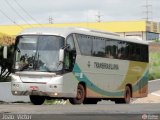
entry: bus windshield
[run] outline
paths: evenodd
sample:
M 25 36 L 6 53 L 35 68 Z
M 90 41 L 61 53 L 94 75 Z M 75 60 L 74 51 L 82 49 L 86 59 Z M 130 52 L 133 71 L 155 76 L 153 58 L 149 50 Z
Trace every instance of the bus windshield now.
M 31 35 L 23 35 L 25 36 L 20 36 L 17 38 L 15 54 L 15 69 L 21 71 L 34 71 L 49 72 L 53 72 L 62 70 L 62 66 L 59 62 L 58 57 L 59 59 L 59 49 L 63 47 L 64 45 L 64 38 L 59 36 L 53 36 L 43 35 L 39 36 Z

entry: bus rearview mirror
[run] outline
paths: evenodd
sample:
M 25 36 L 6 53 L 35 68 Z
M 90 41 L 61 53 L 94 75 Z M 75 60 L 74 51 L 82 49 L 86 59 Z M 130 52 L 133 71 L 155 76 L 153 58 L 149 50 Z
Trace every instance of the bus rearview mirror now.
M 59 62 L 63 62 L 64 60 L 64 49 L 60 49 L 59 52 Z

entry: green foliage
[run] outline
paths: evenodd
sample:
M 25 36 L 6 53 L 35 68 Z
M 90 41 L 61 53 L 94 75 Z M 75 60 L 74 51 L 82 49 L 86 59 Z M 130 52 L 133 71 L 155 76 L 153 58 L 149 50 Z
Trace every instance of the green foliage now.
M 45 100 L 44 104 L 47 105 L 51 105 L 56 104 L 54 105 L 59 104 L 63 104 L 61 105 L 65 104 L 69 104 L 69 101 L 68 100 L 58 99 L 53 99 L 51 100 Z
M 155 53 L 157 52 L 153 53 L 151 51 L 150 55 L 150 59 L 149 57 L 150 62 L 149 63 L 149 79 L 151 80 L 155 79 L 159 79 L 160 77 L 160 53 Z
M 6 82 L 10 81 L 9 75 L 11 74 L 13 62 L 13 58 L 14 52 L 13 54 L 14 50 L 14 44 L 13 44 L 9 46 L 8 46 L 7 50 L 8 48 L 8 53 L 7 54 L 8 58 L 7 59 L 3 59 L 3 47 L 1 44 L 0 49 L 0 68 L 1 66 L 0 75 L 0 82 Z
M 160 39 L 156 39 L 153 41 L 157 42 L 160 42 Z

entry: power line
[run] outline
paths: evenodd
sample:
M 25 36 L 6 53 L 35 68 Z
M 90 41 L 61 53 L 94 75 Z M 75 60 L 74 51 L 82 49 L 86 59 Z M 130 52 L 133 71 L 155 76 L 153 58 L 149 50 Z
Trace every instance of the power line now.
M 11 8 L 22 20 L 30 26 L 33 27 L 33 26 L 26 21 L 16 10 L 17 9 L 13 9 L 15 8 L 7 1 L 9 0 L 5 0 L 5 1 Z
M 14 24 L 18 26 L 19 28 L 23 29 L 23 27 L 18 24 L 8 16 L 7 17 L 7 13 L 6 15 L 0 8 L 0 12 L 9 20 Z
M 17 5 L 22 9 L 25 14 L 26 12 L 26 16 L 27 14 L 33 21 L 41 26 L 43 25 L 41 24 L 34 18 L 27 12 L 27 10 L 22 7 L 17 1 L 18 0 L 14 0 Z

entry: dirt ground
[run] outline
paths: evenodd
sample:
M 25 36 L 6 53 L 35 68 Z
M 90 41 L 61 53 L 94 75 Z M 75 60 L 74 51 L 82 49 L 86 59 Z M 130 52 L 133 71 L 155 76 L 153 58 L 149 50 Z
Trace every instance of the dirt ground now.
M 133 104 L 142 103 L 160 103 L 160 90 L 149 94 L 148 95 L 148 96 L 143 98 L 133 99 L 131 103 Z

